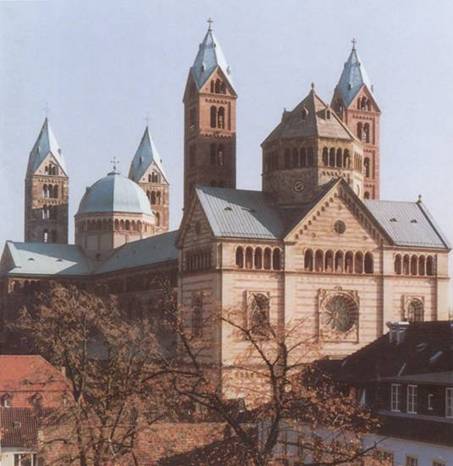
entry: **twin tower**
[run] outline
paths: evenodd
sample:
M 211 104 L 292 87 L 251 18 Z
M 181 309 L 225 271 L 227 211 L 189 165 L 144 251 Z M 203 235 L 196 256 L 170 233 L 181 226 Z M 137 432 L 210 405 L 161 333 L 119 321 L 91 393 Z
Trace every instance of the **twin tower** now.
M 357 53 L 354 43 L 329 106 L 317 95 L 313 84 L 308 96 L 291 111 L 284 111 L 281 121 L 262 144 L 263 154 L 262 181 L 264 191 L 269 193 L 279 205 L 291 207 L 309 201 L 316 196 L 317 187 L 336 177 L 344 177 L 360 198 L 379 199 L 379 123 L 380 113 L 370 81 Z M 187 213 L 196 185 L 229 188 L 236 188 L 236 108 L 237 94 L 229 65 L 210 26 L 190 70 L 184 93 L 184 208 Z M 46 119 L 30 155 L 25 182 L 25 241 L 37 241 L 53 243 L 68 243 L 68 213 L 69 177 L 61 150 Z M 147 127 L 129 169 L 129 177 L 145 191 L 156 219 L 155 235 L 169 230 L 169 182 Z

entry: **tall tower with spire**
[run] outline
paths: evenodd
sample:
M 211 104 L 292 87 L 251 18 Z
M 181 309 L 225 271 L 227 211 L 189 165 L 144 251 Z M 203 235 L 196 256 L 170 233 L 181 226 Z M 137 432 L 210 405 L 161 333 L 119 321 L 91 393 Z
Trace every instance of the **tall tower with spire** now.
M 148 125 L 145 130 L 139 146 L 131 163 L 129 173 L 129 178 L 139 184 L 146 194 L 155 217 L 155 234 L 167 232 L 169 228 L 169 184 L 168 179 L 163 168 L 162 161 L 151 137 Z
M 68 243 L 68 203 L 69 193 L 68 188 L 69 182 L 68 173 L 61 149 L 52 131 L 47 118 L 46 118 L 38 137 L 30 153 L 25 181 L 25 216 L 24 233 L 25 241 L 56 243 Z
M 188 208 L 196 185 L 236 188 L 236 105 L 237 95 L 232 81 L 231 70 L 226 60 L 219 43 L 215 37 L 209 19 L 209 28 L 201 44 L 193 65 L 190 69 L 184 93 L 184 122 L 185 126 L 184 139 L 184 209 Z
M 331 105 L 343 121 L 357 138 L 361 141 L 364 148 L 363 170 L 364 180 L 364 198 L 379 199 L 380 193 L 380 149 L 379 138 L 380 110 L 376 100 L 370 80 L 357 52 L 355 39 L 353 42 L 353 46 L 337 85 L 335 89 Z

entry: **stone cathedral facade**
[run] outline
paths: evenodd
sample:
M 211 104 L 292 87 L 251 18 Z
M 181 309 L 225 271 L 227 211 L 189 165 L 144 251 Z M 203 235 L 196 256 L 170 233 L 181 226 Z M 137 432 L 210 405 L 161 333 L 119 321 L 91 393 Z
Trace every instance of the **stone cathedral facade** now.
M 165 276 L 173 283 L 190 332 L 211 347 L 210 358 L 226 371 L 234 365 L 234 358 L 242 344 L 225 324 L 218 323 L 215 328 L 203 326 L 206 319 L 226 308 L 242 313 L 244 325 L 253 327 L 262 321 L 304 322 L 304 331 L 321 341 L 323 355 L 341 358 L 383 335 L 388 321 L 444 320 L 448 318 L 448 264 L 449 244 L 420 198 L 416 202 L 380 201 L 380 168 L 379 123 L 381 111 L 370 80 L 354 44 L 338 80 L 330 104 L 317 94 L 314 84 L 292 111 L 284 111 L 279 122 L 262 143 L 262 190 L 241 190 L 236 187 L 236 107 L 239 95 L 229 64 L 213 32 L 209 27 L 189 71 L 183 95 L 184 141 L 184 214 L 179 230 L 169 231 L 169 179 L 147 128 L 131 162 L 128 178 L 114 170 L 88 188 L 75 215 L 75 243 L 68 244 L 67 229 L 70 174 L 47 119 L 30 154 L 25 184 L 25 242 L 7 241 L 0 263 L 2 317 L 8 320 L 12 304 L 23 301 L 48 280 L 82 284 L 102 283 L 131 303 L 153 314 L 159 326 L 159 308 L 155 306 L 158 289 L 155 278 Z

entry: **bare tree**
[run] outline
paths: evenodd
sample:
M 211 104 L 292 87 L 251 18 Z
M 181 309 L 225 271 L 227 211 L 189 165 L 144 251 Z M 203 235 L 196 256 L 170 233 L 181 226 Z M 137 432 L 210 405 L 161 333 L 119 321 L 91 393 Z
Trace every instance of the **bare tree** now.
M 363 435 L 377 426 L 377 422 L 344 387 L 337 384 L 323 371 L 320 363 L 314 362 L 320 355 L 320 342 L 306 331 L 307 321 L 285 323 L 270 320 L 265 306 L 258 305 L 258 315 L 251 319 L 245 319 L 243 310 L 220 309 L 218 315 L 198 321 L 193 309 L 179 309 L 169 289 L 167 306 L 179 343 L 179 358 L 165 361 L 175 391 L 180 399 L 193 403 L 200 418 L 206 415 L 226 423 L 225 436 L 227 441 L 218 445 L 217 455 L 225 464 L 249 463 L 259 466 L 267 465 L 277 457 L 304 458 L 304 464 L 312 466 L 350 464 L 372 456 L 374 448 L 363 448 L 361 440 Z M 218 361 L 213 357 L 220 327 L 223 336 L 236 348 L 230 348 L 231 356 L 229 360 Z
M 33 343 L 35 350 L 55 366 L 64 368 L 68 382 L 68 392 L 59 409 L 43 413 L 42 419 L 43 433 L 43 450 L 48 464 L 70 464 L 102 466 L 109 464 L 139 464 L 137 457 L 137 437 L 141 429 L 165 415 L 164 401 L 167 392 L 162 385 L 162 371 L 156 363 L 158 351 L 151 326 L 146 319 L 130 321 L 125 319 L 114 298 L 81 290 L 75 286 L 62 286 L 54 283 L 36 295 L 31 304 L 21 310 L 15 329 L 26 335 Z

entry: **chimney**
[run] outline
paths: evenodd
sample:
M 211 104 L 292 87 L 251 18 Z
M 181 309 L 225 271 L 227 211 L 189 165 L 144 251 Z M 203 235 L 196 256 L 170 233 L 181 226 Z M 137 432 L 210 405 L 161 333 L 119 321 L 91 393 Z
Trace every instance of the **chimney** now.
M 406 321 L 400 321 L 398 322 L 387 322 L 386 324 L 389 329 L 389 343 L 397 345 L 403 342 L 407 329 L 410 323 Z

